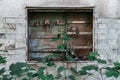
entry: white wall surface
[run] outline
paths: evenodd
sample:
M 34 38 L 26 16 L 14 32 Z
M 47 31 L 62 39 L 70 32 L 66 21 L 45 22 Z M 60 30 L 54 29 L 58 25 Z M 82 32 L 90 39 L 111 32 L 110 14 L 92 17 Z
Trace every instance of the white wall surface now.
M 27 24 L 26 26 L 27 20 L 26 7 L 67 7 L 76 7 L 80 8 L 85 7 L 94 7 L 94 42 L 95 48 L 94 46 L 95 51 L 97 51 L 101 54 L 101 58 L 106 59 L 110 59 L 113 61 L 119 61 L 120 59 L 120 19 L 120 0 L 0 0 L 0 35 L 3 34 L 0 37 L 0 42 L 3 43 L 3 47 L 0 48 L 3 49 L 7 49 L 8 51 L 8 53 L 1 52 L 0 54 L 7 57 L 8 63 L 5 65 L 7 66 L 11 63 L 20 61 L 25 62 L 27 58 L 26 56 L 27 50 L 27 28 Z M 80 66 L 79 63 L 78 66 Z M 11 25 L 8 25 L 9 24 Z

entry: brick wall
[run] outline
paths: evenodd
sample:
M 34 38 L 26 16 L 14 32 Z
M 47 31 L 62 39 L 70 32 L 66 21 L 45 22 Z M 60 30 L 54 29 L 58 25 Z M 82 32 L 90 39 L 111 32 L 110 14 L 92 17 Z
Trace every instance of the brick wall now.
M 0 0 L 0 42 L 4 44 L 3 45 L 0 49 L 4 49 L 8 50 L 8 53 L 2 52 L 0 52 L 0 55 L 7 57 L 7 61 L 8 61 L 5 65 L 1 65 L 0 67 L 4 66 L 8 67 L 10 65 L 8 64 L 14 63 L 20 61 L 24 62 L 27 61 L 26 52 L 27 54 L 27 18 L 26 7 L 76 7 L 80 8 L 85 7 L 93 7 L 94 11 L 94 20 L 93 18 L 94 23 L 94 27 L 93 31 L 94 35 L 93 39 L 94 41 L 94 47 L 95 51 L 98 51 L 103 59 L 108 59 L 113 61 L 120 60 L 120 19 L 119 20 L 120 14 L 120 7 L 119 5 L 120 1 L 118 0 L 76 0 L 16 0 Z M 76 63 L 57 63 L 55 64 L 63 65 L 67 67 L 73 66 L 74 67 L 78 69 L 82 66 L 80 65 L 88 64 L 92 64 L 92 62 L 78 62 Z M 79 80 L 83 79 L 81 78 L 83 77 L 79 78 L 77 79 Z M 48 70 L 52 70 L 52 68 Z M 70 73 L 68 72 L 67 72 L 68 74 Z

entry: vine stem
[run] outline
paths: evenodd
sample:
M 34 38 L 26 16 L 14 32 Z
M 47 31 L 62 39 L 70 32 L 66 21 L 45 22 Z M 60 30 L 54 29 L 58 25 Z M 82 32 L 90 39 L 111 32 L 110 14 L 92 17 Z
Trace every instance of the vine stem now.
M 100 69 L 100 75 L 102 80 L 104 80 L 103 76 L 102 75 L 102 69 Z
M 64 68 L 65 80 L 67 80 L 66 68 L 65 70 Z M 65 65 L 64 64 L 64 66 L 65 66 Z
M 82 80 L 85 80 L 90 76 L 95 74 L 89 74 Z M 98 80 L 102 80 L 96 77 L 92 77 L 95 78 Z
M 90 74 L 86 76 L 83 80 L 85 80 L 90 76 L 92 75 Z

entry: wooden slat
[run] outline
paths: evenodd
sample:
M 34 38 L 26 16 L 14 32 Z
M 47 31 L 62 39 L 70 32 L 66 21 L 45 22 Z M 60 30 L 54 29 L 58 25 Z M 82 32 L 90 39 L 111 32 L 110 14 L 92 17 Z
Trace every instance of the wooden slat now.
M 91 35 L 93 33 L 91 32 L 79 32 L 79 34 L 84 35 Z M 76 32 L 67 32 L 68 35 L 76 34 Z
M 91 46 L 73 46 L 73 49 L 91 49 L 93 47 Z
M 69 7 L 71 8 L 67 7 L 32 7 L 28 6 L 26 7 L 28 10 L 28 12 L 93 12 L 93 7 Z
M 85 21 L 69 21 L 66 23 L 73 24 L 82 24 L 89 23 L 91 22 Z
M 29 35 L 29 38 L 32 39 L 51 39 L 57 37 L 55 36 L 45 36 L 33 35 Z
M 28 51 L 31 53 L 38 53 L 36 54 L 43 53 L 51 53 L 49 54 L 54 53 L 65 53 L 65 51 Z
M 39 28 L 43 26 L 46 26 L 44 25 L 30 25 L 30 26 L 35 28 Z M 52 26 L 64 26 L 66 25 L 61 23 L 58 25 L 49 25 Z

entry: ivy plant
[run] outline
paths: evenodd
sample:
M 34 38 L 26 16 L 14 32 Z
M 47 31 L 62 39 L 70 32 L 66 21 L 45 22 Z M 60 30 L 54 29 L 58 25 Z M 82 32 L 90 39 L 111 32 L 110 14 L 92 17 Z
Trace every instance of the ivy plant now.
M 78 80 L 77 77 L 82 76 L 87 76 L 83 79 L 86 80 L 91 76 L 95 75 L 97 75 L 93 73 L 93 71 L 99 73 L 101 77 L 102 78 L 97 78 L 95 79 L 101 80 L 105 80 L 107 76 L 108 77 L 113 77 L 118 78 L 120 75 L 120 62 L 113 62 L 113 64 L 112 66 L 108 66 L 108 61 L 106 60 L 101 59 L 99 54 L 96 52 L 91 52 L 88 56 L 87 58 L 91 61 L 93 61 L 97 63 L 97 65 L 88 65 L 84 66 L 79 70 L 75 69 L 77 68 L 72 67 L 68 69 L 64 66 L 59 66 L 57 67 L 59 68 L 55 69 L 57 74 L 55 75 L 51 73 L 46 73 L 46 70 L 50 67 L 54 67 L 56 68 L 54 61 L 50 61 L 51 58 L 58 58 L 64 61 L 75 61 L 71 54 L 70 55 L 70 50 L 68 45 L 71 38 L 68 37 L 66 33 L 67 32 L 62 32 L 62 33 L 57 35 L 57 37 L 56 37 L 51 40 L 53 42 L 58 41 L 62 42 L 57 46 L 57 51 L 61 51 L 63 52 L 62 54 L 58 53 L 54 53 L 50 55 L 44 57 L 43 60 L 38 62 L 44 64 L 37 69 L 24 62 L 20 62 L 14 63 L 9 66 L 9 69 L 6 69 L 6 67 L 1 68 L 0 71 L 0 80 L 59 80 L 64 78 L 64 80 Z M 1 56 L 0 57 L 0 64 L 5 64 L 7 62 L 5 57 Z M 66 74 L 64 75 L 62 74 L 67 72 L 67 70 L 71 71 L 71 73 L 70 75 Z M 0 50 L 0 51 L 4 52 L 8 52 L 5 50 Z M 106 65 L 102 67 L 100 67 L 98 66 L 101 65 Z M 3 44 L 0 44 L 0 48 L 2 45 Z M 105 78 L 104 76 L 105 74 Z
M 113 66 L 108 65 L 108 61 L 106 60 L 101 59 L 99 54 L 96 52 L 91 52 L 88 57 L 88 58 L 90 61 L 94 61 L 97 62 L 97 65 L 87 65 L 82 67 L 80 71 L 79 69 L 79 75 L 86 75 L 85 79 L 83 80 L 88 80 L 86 79 L 90 77 L 89 76 L 97 75 L 90 72 L 93 71 L 99 73 L 101 77 L 100 78 L 96 78 L 96 79 L 101 80 L 105 80 L 106 78 L 113 77 L 118 78 L 120 75 L 120 62 L 114 62 L 110 64 L 113 64 Z M 99 67 L 99 65 L 102 65 L 104 67 Z
M 62 55 L 61 54 L 61 58 L 65 60 L 66 61 L 75 61 L 75 60 L 70 54 L 70 50 L 68 44 L 69 46 L 69 40 L 70 42 L 71 38 L 67 36 L 66 32 L 63 31 L 62 33 L 57 35 L 57 37 L 56 37 L 51 40 L 53 42 L 58 41 L 62 42 L 58 44 L 60 45 L 57 46 L 57 51 L 64 51 L 66 53 Z M 60 56 L 59 54 L 58 56 Z

